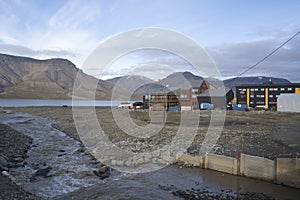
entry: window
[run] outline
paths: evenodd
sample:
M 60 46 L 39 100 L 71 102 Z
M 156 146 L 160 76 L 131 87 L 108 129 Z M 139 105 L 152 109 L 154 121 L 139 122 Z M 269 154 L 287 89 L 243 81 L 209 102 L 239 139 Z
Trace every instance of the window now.
M 261 88 L 261 91 L 265 91 L 265 88 Z
M 258 91 L 258 88 L 254 88 L 254 91 Z
M 250 95 L 251 98 L 254 98 L 254 95 Z
M 250 91 L 254 91 L 254 88 L 251 88 Z
M 192 92 L 198 92 L 198 88 L 194 88 L 193 87 Z
M 278 88 L 271 88 L 268 90 L 273 91 L 278 91 Z
M 187 98 L 187 94 L 182 94 L 181 93 L 180 98 Z
M 256 95 L 256 97 L 263 98 L 264 98 L 264 95 Z
M 288 91 L 292 91 L 292 88 L 288 88 Z
M 273 98 L 273 95 L 269 95 L 270 98 Z
M 253 104 L 253 101 L 251 101 L 250 104 Z
M 280 88 L 281 91 L 285 91 L 285 88 Z
M 197 96 L 198 95 L 194 94 L 193 93 L 192 98 L 197 98 Z

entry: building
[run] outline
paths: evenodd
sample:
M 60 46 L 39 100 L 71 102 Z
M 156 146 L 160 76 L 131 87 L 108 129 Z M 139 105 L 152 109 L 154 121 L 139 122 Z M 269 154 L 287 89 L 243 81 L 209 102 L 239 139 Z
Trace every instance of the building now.
M 277 107 L 277 98 L 278 98 L 280 94 L 290 94 L 288 93 L 300 94 L 300 83 L 282 84 L 272 84 L 272 82 L 268 82 L 270 83 L 261 84 L 245 85 L 237 86 L 236 89 L 237 104 L 247 104 L 248 106 L 253 108 L 258 107 L 262 107 L 266 108 Z
M 231 102 L 234 97 L 234 92 L 231 90 L 233 89 L 225 88 L 221 88 L 217 89 L 212 89 L 204 91 L 204 92 L 197 97 L 199 105 L 200 107 L 201 103 L 209 103 L 214 105 L 214 108 L 226 108 L 226 105 L 230 102 Z
M 161 93 L 145 95 L 143 98 L 144 108 L 155 111 L 164 111 L 162 110 L 169 111 L 173 111 L 180 110 L 180 104 L 178 98 L 178 94 L 176 94 L 173 92 L 169 92 L 165 93 Z
M 192 88 L 186 89 L 180 89 L 176 91 L 181 95 L 179 95 L 179 99 L 181 108 L 181 110 L 190 110 L 199 109 L 199 104 L 197 98 L 200 94 L 209 89 L 211 89 L 215 88 L 215 87 L 207 82 L 208 81 L 203 80 L 198 86 L 194 84 L 193 86 L 192 84 Z
M 277 102 L 277 111 L 284 112 L 296 112 L 300 113 L 300 94 L 282 94 L 278 97 Z

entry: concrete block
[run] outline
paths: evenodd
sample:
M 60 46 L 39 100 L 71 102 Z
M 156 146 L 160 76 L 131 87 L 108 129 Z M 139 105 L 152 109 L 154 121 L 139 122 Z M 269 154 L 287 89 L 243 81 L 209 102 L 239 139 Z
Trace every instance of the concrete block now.
M 194 157 L 189 155 L 183 154 L 179 155 L 176 155 L 176 158 L 177 162 L 188 164 L 195 166 L 202 167 L 202 163 L 203 165 L 202 160 L 204 160 L 200 157 Z
M 250 177 L 265 180 L 270 181 L 274 180 L 274 161 L 269 159 L 260 157 L 247 155 L 245 154 L 241 154 L 240 167 L 240 172 L 242 176 Z
M 275 162 L 276 167 L 275 172 L 276 170 L 276 183 L 282 184 L 298 188 L 300 188 L 300 158 L 277 158 Z
M 212 154 L 207 154 L 205 161 L 207 163 L 205 164 L 206 168 L 214 170 L 221 172 L 237 175 L 237 160 L 238 159 L 234 158 L 220 155 Z

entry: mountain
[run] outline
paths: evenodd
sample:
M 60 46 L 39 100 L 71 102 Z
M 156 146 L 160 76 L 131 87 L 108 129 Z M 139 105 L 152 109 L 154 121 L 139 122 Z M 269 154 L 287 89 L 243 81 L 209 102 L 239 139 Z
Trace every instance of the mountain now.
M 273 84 L 285 84 L 292 83 L 286 79 L 280 78 L 271 77 L 257 76 L 253 76 L 251 77 L 238 77 L 230 79 L 224 80 L 224 84 L 225 86 L 234 90 L 235 90 L 236 86 L 238 86 L 244 84 L 261 84 L 269 82 L 271 80 Z
M 132 95 L 132 99 L 141 99 L 142 96 L 149 93 L 160 93 L 164 92 L 181 88 L 182 89 L 190 88 L 192 86 L 200 86 L 204 79 L 189 72 L 176 72 L 157 82 L 156 82 L 148 78 L 141 76 L 137 76 L 135 75 L 119 77 L 107 80 L 109 82 L 113 84 L 117 84 Z
M 202 76 L 197 76 L 189 72 L 176 72 L 171 74 L 165 78 L 157 82 L 151 80 L 144 77 L 137 76 L 133 76 L 127 77 L 129 76 L 119 77 L 114 79 L 108 80 L 111 83 L 115 83 L 119 81 L 120 85 L 132 89 L 132 85 L 136 89 L 133 95 L 134 99 L 140 99 L 143 95 L 151 93 L 161 93 L 166 92 L 170 90 L 175 90 L 180 88 L 183 89 L 200 86 L 203 80 L 207 81 L 208 83 L 217 88 L 223 85 L 228 88 L 235 90 L 236 86 L 243 84 L 262 84 L 267 82 L 271 79 L 274 84 L 290 83 L 288 80 L 280 78 L 268 77 L 259 76 L 251 77 L 241 77 L 229 79 L 223 81 L 218 79 L 209 77 L 205 78 L 201 77 Z
M 82 98 L 95 95 L 96 99 L 103 99 L 107 100 L 111 99 L 112 93 L 114 94 L 114 99 L 124 99 L 125 95 L 131 94 L 133 100 L 141 100 L 142 96 L 149 93 L 159 93 L 177 89 L 184 89 L 201 85 L 204 78 L 193 74 L 189 72 L 176 72 L 157 82 L 145 77 L 133 75 L 114 78 L 106 81 L 100 80 L 92 76 L 86 74 L 67 59 L 62 59 L 58 58 L 45 60 L 40 60 L 24 57 L 0 54 L 0 98 L 43 99 L 70 99 L 74 96 L 73 91 L 74 88 L 81 93 L 76 98 Z M 241 77 L 224 80 L 225 87 L 235 89 L 236 85 L 247 84 L 261 84 L 267 82 L 271 79 L 274 84 L 291 83 L 286 79 L 258 76 L 260 77 Z M 215 86 L 221 85 L 222 81 L 214 78 L 205 78 L 206 81 Z M 96 91 L 92 90 L 96 85 Z M 74 86 L 76 78 L 78 80 Z
M 110 99 L 111 92 L 114 85 L 110 83 L 97 79 L 84 73 L 73 64 L 73 63 L 66 59 L 59 59 L 59 58 L 44 60 L 40 60 L 24 57 L 15 56 L 3 54 L 0 54 L 0 98 L 10 98 L 33 99 L 71 99 L 75 80 L 77 75 L 79 81 L 75 88 L 82 92 L 82 94 L 94 93 L 97 99 Z M 97 87 L 96 92 L 92 91 L 91 88 L 96 85 Z M 81 98 L 86 95 L 82 95 L 77 98 Z
M 111 79 L 105 80 L 108 82 L 118 86 L 124 90 L 124 91 L 129 92 L 133 92 L 140 87 L 144 85 L 150 84 L 155 82 L 153 80 L 142 76 L 134 75 L 125 75 L 127 76 L 117 77 Z
M 163 79 L 160 80 L 159 83 L 160 84 L 165 86 L 168 85 L 168 87 L 174 90 L 175 89 L 180 89 L 178 88 L 185 89 L 192 87 L 199 87 L 204 79 L 203 77 L 194 75 L 190 72 L 176 72 L 172 74 Z

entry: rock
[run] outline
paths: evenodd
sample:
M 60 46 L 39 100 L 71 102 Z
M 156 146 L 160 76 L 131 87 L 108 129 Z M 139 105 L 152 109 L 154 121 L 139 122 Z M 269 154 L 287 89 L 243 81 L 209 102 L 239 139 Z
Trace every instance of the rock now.
M 0 155 L 0 171 L 8 171 L 8 164 L 5 158 L 3 157 L 5 156 Z
M 106 166 L 102 166 L 99 170 L 100 173 L 105 173 L 109 171 L 110 171 L 110 167 Z
M 39 169 L 35 172 L 34 176 L 40 176 L 47 177 L 48 174 L 52 168 L 51 167 L 47 167 L 45 168 Z
M 106 166 L 101 167 L 98 171 L 94 170 L 93 173 L 97 176 L 101 178 L 102 180 L 108 178 L 110 175 L 110 167 Z

